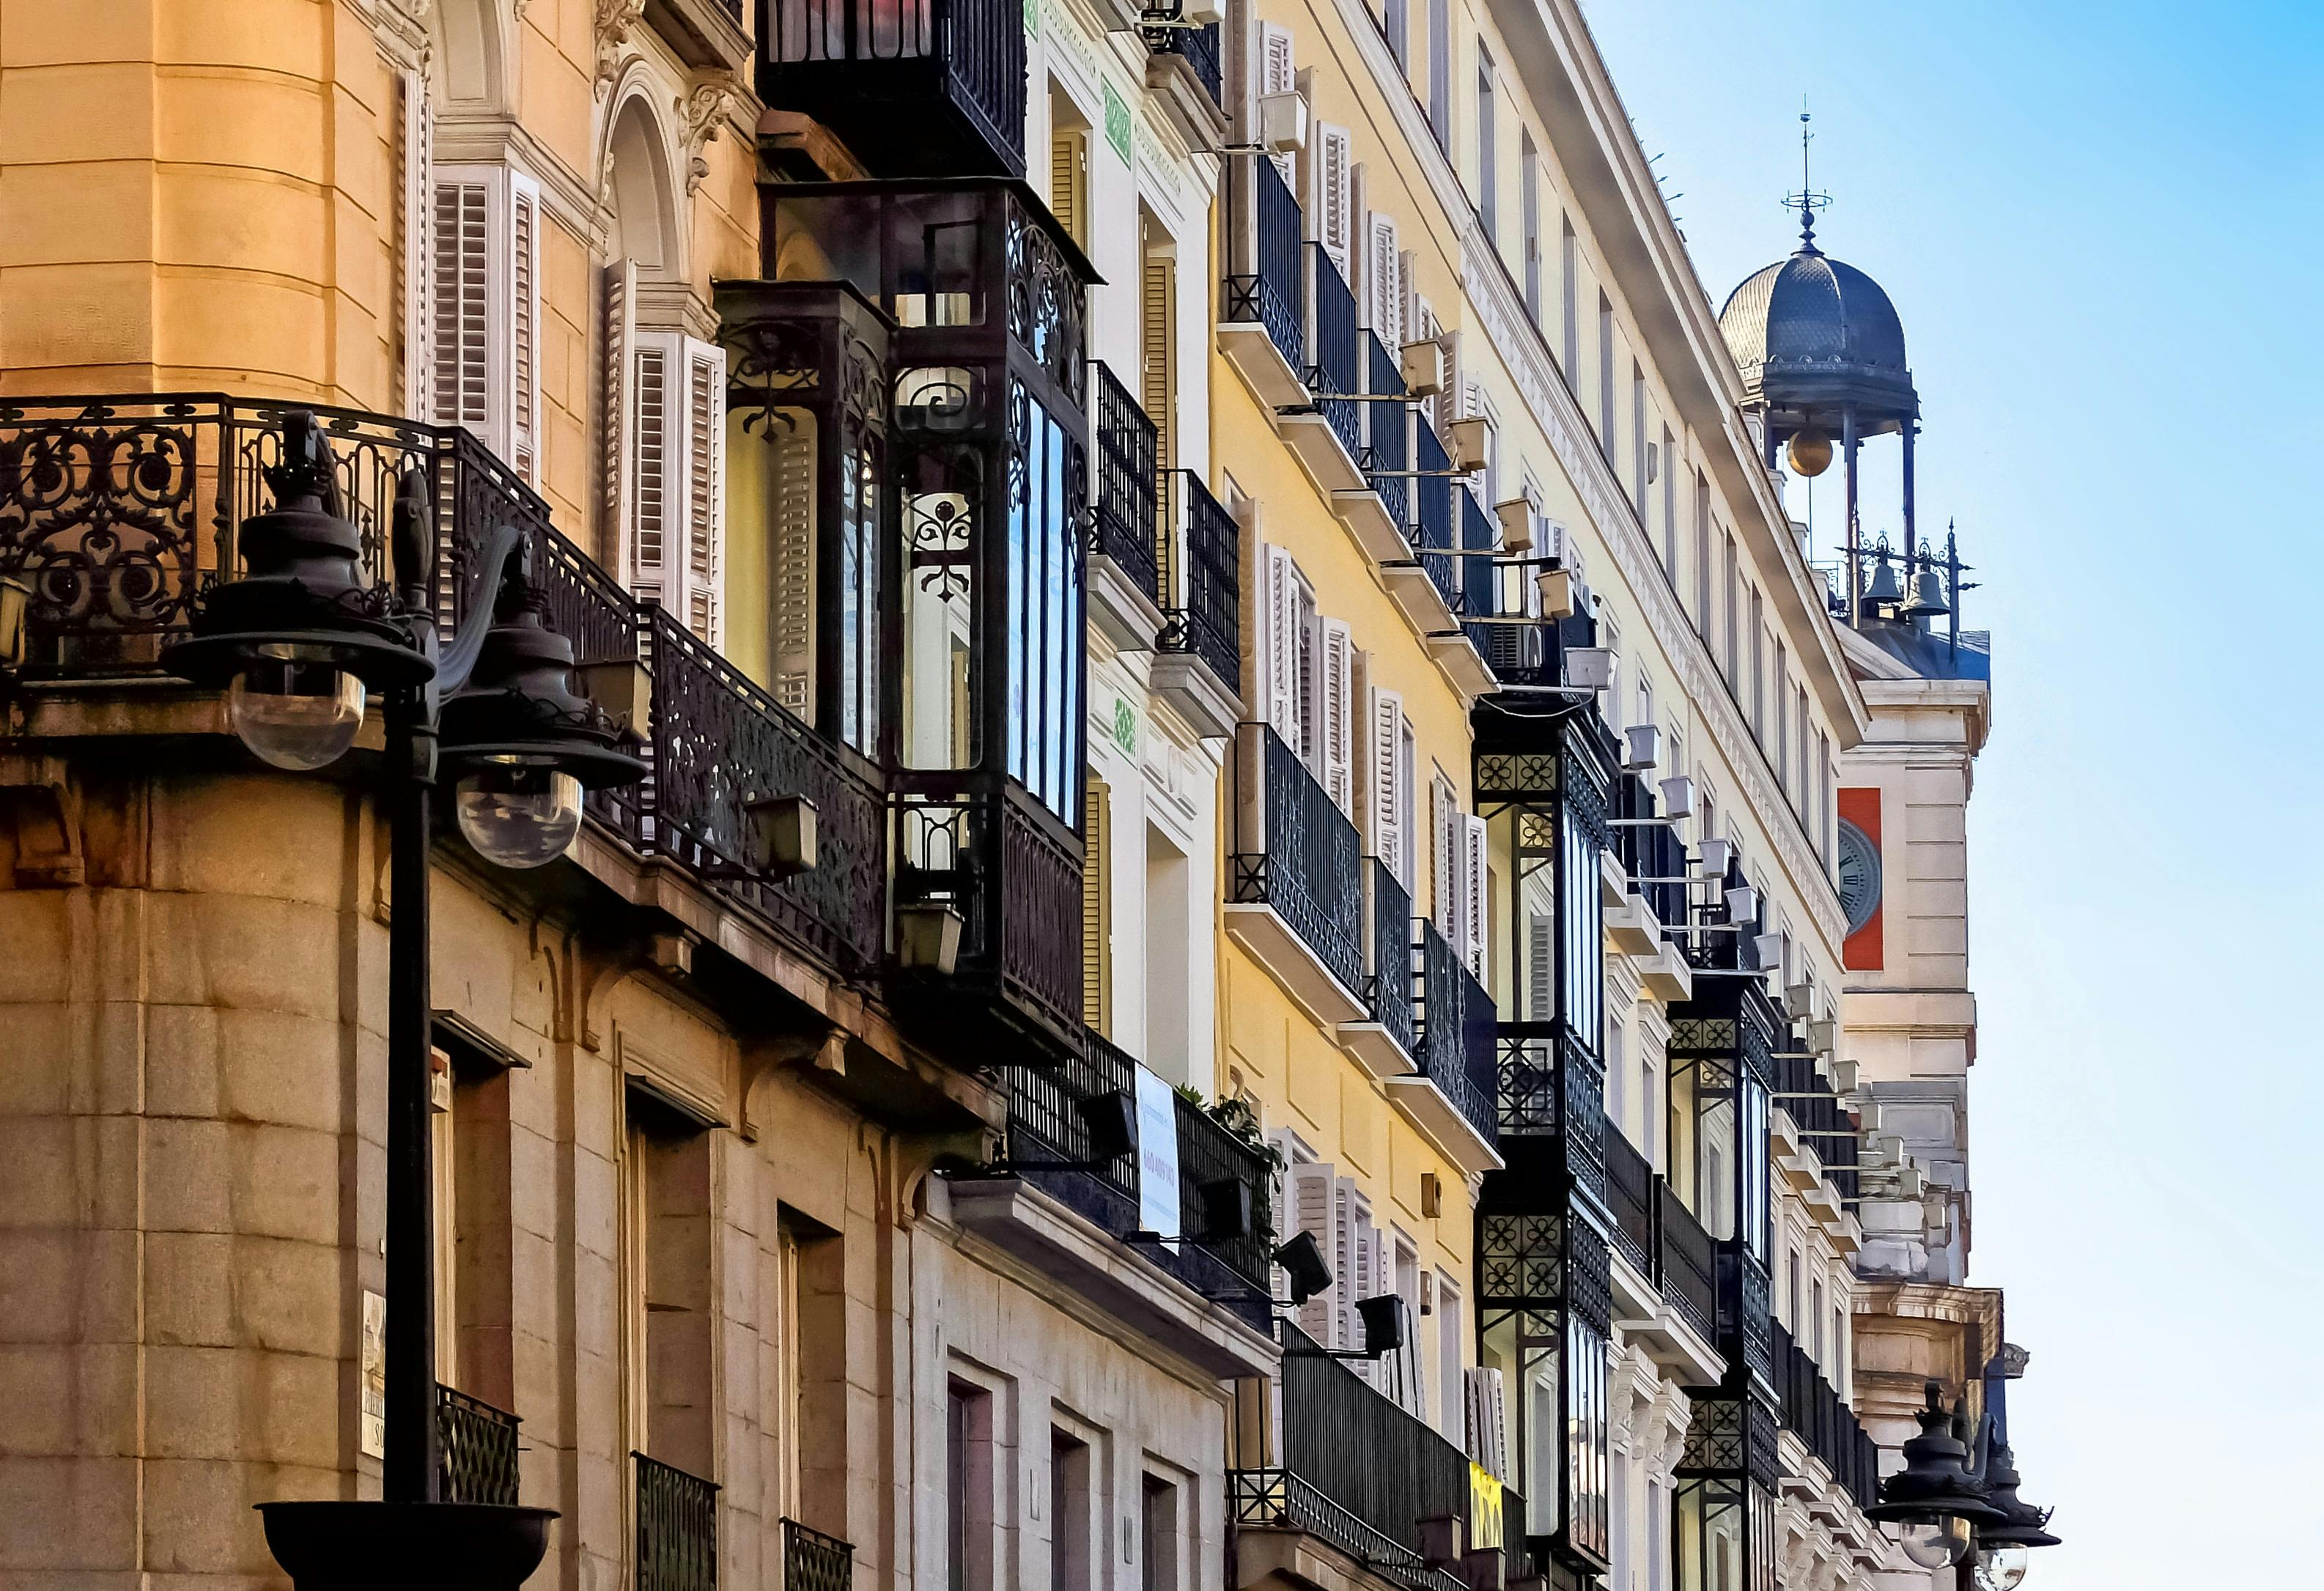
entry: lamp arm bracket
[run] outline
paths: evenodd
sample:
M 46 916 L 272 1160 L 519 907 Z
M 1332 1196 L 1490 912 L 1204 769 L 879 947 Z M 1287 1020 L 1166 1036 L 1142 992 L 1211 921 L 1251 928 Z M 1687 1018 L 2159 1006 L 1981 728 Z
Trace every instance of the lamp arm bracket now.
M 523 533 L 514 525 L 503 524 L 493 531 L 480 565 L 482 575 L 477 593 L 448 648 L 445 648 L 429 690 L 437 700 L 466 686 L 480 655 L 485 636 L 494 621 L 500 592 L 513 559 L 522 551 Z M 435 631 L 431 615 L 420 615 L 420 622 L 432 643 Z

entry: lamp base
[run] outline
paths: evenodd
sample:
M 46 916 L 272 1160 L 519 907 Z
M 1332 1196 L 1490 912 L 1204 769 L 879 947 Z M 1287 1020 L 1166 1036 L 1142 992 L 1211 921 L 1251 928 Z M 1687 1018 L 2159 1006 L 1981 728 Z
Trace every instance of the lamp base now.
M 259 1504 L 270 1551 L 299 1591 L 407 1591 L 417 1586 L 434 1591 L 516 1591 L 543 1559 L 554 1509 L 476 1504 L 323 1500 Z

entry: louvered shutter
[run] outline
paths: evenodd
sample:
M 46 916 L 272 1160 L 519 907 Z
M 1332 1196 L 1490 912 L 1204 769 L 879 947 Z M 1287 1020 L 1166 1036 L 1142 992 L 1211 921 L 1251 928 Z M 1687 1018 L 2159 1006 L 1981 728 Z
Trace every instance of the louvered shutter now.
M 1079 244 L 1087 245 L 1087 133 L 1084 129 L 1053 132 L 1051 139 L 1050 203 L 1054 214 L 1065 231 Z
M 1441 774 L 1432 778 L 1430 802 L 1431 851 L 1430 915 L 1437 929 L 1458 953 L 1462 950 L 1461 933 L 1462 919 L 1458 897 L 1461 866 L 1462 818 L 1453 787 Z
M 687 570 L 687 621 L 695 632 L 714 647 L 722 645 L 724 535 L 725 353 L 719 345 L 689 339 L 685 342 L 684 442 Z
M 803 719 L 812 719 L 815 701 L 816 617 L 816 438 L 811 424 L 774 427 L 761 434 L 753 445 L 767 451 L 767 506 L 771 556 L 770 636 L 772 690 L 782 705 Z
M 527 482 L 538 485 L 540 474 L 539 293 L 540 209 L 538 185 L 530 178 L 502 166 L 433 167 L 428 180 L 433 196 L 428 225 L 429 272 L 429 408 L 435 423 L 463 426 L 474 431 Z
M 1353 689 L 1353 648 L 1350 626 L 1337 621 L 1324 620 L 1320 627 L 1323 682 L 1322 722 L 1323 784 L 1337 806 L 1352 817 L 1355 805 L 1352 707 Z
M 405 70 L 398 77 L 398 285 L 401 325 L 400 359 L 403 413 L 418 419 L 430 416 L 429 379 L 433 367 L 431 253 L 429 243 L 434 203 L 431 174 L 432 142 L 431 114 L 425 78 L 418 71 Z
M 725 352 L 721 348 L 670 331 L 637 331 L 630 385 L 633 444 L 630 471 L 632 586 L 640 597 L 659 602 L 705 640 L 717 646 L 723 635 Z
M 1157 487 L 1164 473 L 1176 465 L 1176 258 L 1170 254 L 1148 252 L 1141 265 L 1140 404 L 1157 430 L 1156 458 Z
M 633 593 L 641 599 L 672 604 L 681 575 L 672 570 L 669 549 L 676 539 L 678 524 L 676 472 L 670 454 L 674 384 L 679 337 L 674 333 L 639 333 L 625 390 L 632 414 L 629 427 L 633 452 L 628 475 L 631 496 L 629 544 L 632 556 L 628 575 Z
M 1350 273 L 1352 224 L 1351 170 L 1351 136 L 1345 127 L 1320 124 L 1315 133 L 1318 235 L 1323 248 L 1344 278 Z
M 1506 1436 L 1505 1393 L 1502 1372 L 1497 1367 L 1478 1367 L 1467 1371 L 1469 1412 L 1468 1450 L 1471 1460 L 1499 1478 L 1510 1479 Z
M 1084 1023 L 1101 1035 L 1110 1032 L 1111 959 L 1110 954 L 1111 906 L 1109 833 L 1108 786 L 1093 776 L 1084 784 L 1084 865 L 1083 869 L 1083 947 Z
M 1328 1265 L 1335 1262 L 1334 1218 L 1336 1181 L 1330 1164 L 1293 1164 L 1286 1168 L 1295 1233 L 1313 1234 Z M 1296 1315 L 1299 1328 L 1323 1347 L 1333 1347 L 1331 1324 L 1333 1292 L 1328 1289 L 1299 1306 Z
M 1406 826 L 1408 814 L 1405 785 L 1400 768 L 1404 727 L 1400 694 L 1373 686 L 1369 701 L 1370 803 L 1373 830 L 1371 836 L 1372 854 L 1383 861 L 1408 891 L 1412 887 L 1406 841 Z
M 621 260 L 604 266 L 602 278 L 600 476 L 604 524 L 604 549 L 609 568 L 627 570 L 632 563 L 631 533 L 627 506 L 631 500 L 631 465 L 635 448 L 631 363 L 634 338 L 637 269 L 634 262 Z
M 1404 280 L 1397 227 L 1394 218 L 1376 213 L 1367 213 L 1366 307 L 1370 326 L 1392 357 L 1405 340 L 1403 330 Z
M 1298 676 L 1300 649 L 1299 575 L 1291 556 L 1282 548 L 1268 545 L 1264 549 L 1267 619 L 1261 685 L 1267 721 L 1289 747 L 1296 749 L 1300 741 Z
M 1463 817 L 1463 879 L 1462 883 L 1463 939 L 1467 963 L 1472 974 L 1482 980 L 1487 961 L 1489 900 L 1487 830 L 1484 821 L 1472 815 Z
M 1296 91 L 1297 75 L 1291 31 L 1276 24 L 1259 22 L 1257 25 L 1258 40 L 1256 54 L 1259 66 L 1259 94 L 1268 95 Z M 1297 192 L 1293 156 L 1286 154 L 1270 156 L 1286 186 Z
M 521 173 L 509 173 L 509 211 L 508 232 L 510 301 L 510 463 L 525 481 L 537 486 L 541 482 L 539 299 L 540 211 L 538 184 Z
M 1359 1195 L 1352 1180 L 1342 1177 L 1334 1179 L 1332 1197 L 1330 1237 L 1327 1248 L 1334 1280 L 1331 1292 L 1332 1304 L 1329 1347 L 1339 1349 L 1351 1347 L 1351 1304 L 1360 1264 L 1360 1243 L 1352 1206 Z
M 1552 1022 L 1556 1016 L 1554 989 L 1555 964 L 1554 917 L 1548 913 L 1531 913 L 1526 919 L 1526 997 L 1529 1006 L 1525 1020 L 1535 1022 Z

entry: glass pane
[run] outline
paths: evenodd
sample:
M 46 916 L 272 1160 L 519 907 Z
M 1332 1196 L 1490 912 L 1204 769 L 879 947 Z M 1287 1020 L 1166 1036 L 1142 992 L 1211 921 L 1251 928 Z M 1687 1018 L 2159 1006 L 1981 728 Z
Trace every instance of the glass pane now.
M 973 704 L 978 683 L 973 663 L 975 516 L 982 492 L 971 463 L 960 453 L 922 455 L 905 490 L 901 529 L 904 586 L 901 595 L 902 664 L 900 746 L 904 766 L 918 768 L 966 768 L 975 760 Z

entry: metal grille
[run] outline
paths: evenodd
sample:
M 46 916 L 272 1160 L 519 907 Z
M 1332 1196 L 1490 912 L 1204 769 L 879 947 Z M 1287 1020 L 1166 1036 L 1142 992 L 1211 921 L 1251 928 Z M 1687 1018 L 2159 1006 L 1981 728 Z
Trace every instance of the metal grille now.
M 1239 851 L 1232 859 L 1232 897 L 1237 903 L 1268 905 L 1296 933 L 1351 995 L 1364 987 L 1359 837 L 1355 829 L 1289 747 L 1268 725 L 1247 723 L 1240 727 L 1237 766 L 1244 785 L 1238 797 L 1247 812 L 1256 806 L 1262 816 L 1256 851 Z
M 1248 161 L 1253 197 L 1253 272 L 1230 277 L 1225 285 L 1224 320 L 1259 322 L 1284 359 L 1296 371 L 1304 368 L 1300 207 L 1271 160 Z
M 1250 1287 L 1264 1292 L 1270 1284 L 1271 1181 L 1268 1163 L 1259 1152 L 1213 1118 L 1204 1109 L 1182 1095 L 1176 1099 L 1182 1235 L 1194 1242 Z M 1252 1219 L 1240 1235 L 1216 1228 L 1208 1218 L 1219 1200 L 1232 1199 L 1235 1185 L 1247 1191 Z
M 1360 390 L 1359 333 L 1356 300 L 1343 276 L 1319 242 L 1303 244 L 1308 274 L 1311 331 L 1304 373 L 1322 414 L 1353 459 L 1361 457 L 1364 442 L 1359 409 L 1367 406 L 1333 398 L 1331 394 L 1356 394 Z
M 1145 593 L 1162 605 L 1157 545 L 1157 497 L 1156 488 L 1157 446 L 1156 426 L 1110 369 L 1102 363 L 1096 363 L 1093 406 L 1097 455 L 1096 490 L 1091 551 L 1111 559 Z
M 635 1453 L 636 1591 L 714 1591 L 717 1583 L 716 1485 L 640 1453 Z
M 1413 918 L 1410 897 L 1386 864 L 1376 858 L 1368 861 L 1370 954 L 1366 997 L 1372 1021 L 1379 1023 L 1408 1057 L 1417 1049 L 1415 1001 Z
M 1008 1157 L 1011 1169 L 1031 1179 L 1118 1236 L 1135 1230 L 1139 1212 L 1136 1112 L 1130 1112 L 1130 1144 L 1127 1153 L 1102 1163 L 1094 1163 L 1087 1110 L 1105 1094 L 1133 1095 L 1136 1064 L 1124 1051 L 1090 1032 L 1082 1053 L 1052 1065 L 1012 1064 L 1007 1068 L 1009 1089 Z
M 1307 1479 L 1286 1468 L 1231 1470 L 1228 1474 L 1230 1514 L 1232 1523 L 1245 1528 L 1282 1530 L 1314 1536 L 1410 1591 L 1467 1591 L 1463 1581 L 1448 1570 L 1428 1568 L 1416 1551 L 1394 1541 L 1339 1504 Z
M 1428 556 L 1425 549 L 1455 547 L 1455 485 L 1448 474 L 1439 474 L 1419 475 L 1411 482 L 1416 506 L 1413 544 L 1423 552 L 1419 561 L 1427 577 L 1450 607 L 1459 596 L 1457 565 L 1464 560 Z M 1446 472 L 1451 468 L 1451 457 L 1434 429 L 1424 421 L 1415 421 L 1415 468 L 1423 472 Z
M 1156 54 L 1175 55 L 1185 60 L 1214 105 L 1222 105 L 1222 78 L 1219 24 L 1212 23 L 1199 27 L 1156 26 L 1141 29 L 1148 49 Z
M 1239 525 L 1191 471 L 1172 471 L 1170 491 L 1180 510 L 1176 515 L 1177 541 L 1171 549 L 1173 566 L 1165 583 L 1167 621 L 1159 641 L 1162 650 L 1190 653 L 1205 662 L 1230 696 L 1240 695 Z
M 1411 409 L 1407 404 L 1373 402 L 1363 405 L 1367 446 L 1361 460 L 1368 471 L 1394 472 L 1410 469 Z M 1368 330 L 1362 337 L 1366 352 L 1366 392 L 1378 395 L 1401 395 L 1406 391 L 1396 355 Z M 1370 483 L 1391 519 L 1400 529 L 1407 525 L 1410 480 L 1401 475 L 1383 473 L 1371 475 Z
M 455 1389 L 438 1384 L 438 1411 L 440 1453 L 440 1494 L 446 1502 L 515 1505 L 519 1495 L 519 1417 Z
M 1416 1555 L 1420 1543 L 1419 1521 L 1432 1517 L 1467 1518 L 1470 1496 L 1469 1461 L 1463 1452 L 1336 1360 L 1321 1356 L 1312 1339 L 1285 1322 L 1282 1395 L 1282 1466 L 1379 1535 Z
M 853 1548 L 850 1542 L 814 1530 L 788 1517 L 780 1520 L 783 1543 L 783 1591 L 851 1591 L 853 1573 Z
M 1418 947 L 1411 953 L 1420 967 L 1421 1014 L 1417 1056 L 1421 1070 L 1489 1143 L 1497 1140 L 1499 1127 L 1490 999 L 1433 923 L 1423 922 Z M 1481 1047 L 1471 1041 L 1481 1035 Z
M 1610 1131 L 1605 1136 L 1608 1204 L 1614 1217 L 1613 1246 L 1643 1275 L 1658 1282 L 1655 1173 L 1644 1155 L 1621 1133 Z
M 1665 1299 L 1680 1317 L 1706 1341 L 1715 1340 L 1717 1308 L 1715 1283 L 1716 1248 L 1706 1231 L 1666 1182 L 1658 1182 L 1656 1189 L 1662 1236 L 1663 1287 Z

